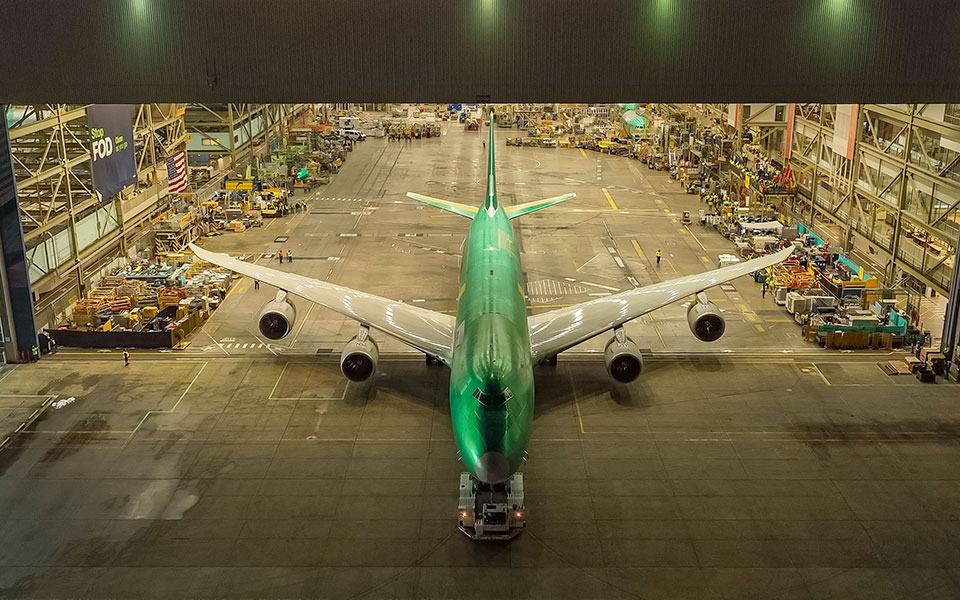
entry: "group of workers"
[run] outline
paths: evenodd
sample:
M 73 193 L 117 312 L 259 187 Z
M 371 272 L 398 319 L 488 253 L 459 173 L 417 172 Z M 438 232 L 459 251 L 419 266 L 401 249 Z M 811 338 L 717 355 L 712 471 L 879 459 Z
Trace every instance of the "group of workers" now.
M 280 263 L 283 263 L 285 256 L 288 263 L 292 262 L 292 251 L 289 249 L 285 255 L 282 249 L 278 253 L 278 258 Z

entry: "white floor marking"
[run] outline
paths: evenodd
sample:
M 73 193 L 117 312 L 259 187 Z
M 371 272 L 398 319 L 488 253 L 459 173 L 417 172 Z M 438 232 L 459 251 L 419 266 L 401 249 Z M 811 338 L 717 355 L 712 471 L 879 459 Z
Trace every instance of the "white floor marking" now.
M 596 283 L 581 280 L 580 283 L 582 284 L 600 288 L 615 291 L 619 291 L 619 289 L 615 287 L 608 286 Z

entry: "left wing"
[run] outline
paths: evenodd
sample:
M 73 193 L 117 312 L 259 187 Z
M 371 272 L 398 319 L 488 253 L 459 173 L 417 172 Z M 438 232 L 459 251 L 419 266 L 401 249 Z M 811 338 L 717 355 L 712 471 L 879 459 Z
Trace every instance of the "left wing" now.
M 535 359 L 550 357 L 595 336 L 647 313 L 725 282 L 786 260 L 795 249 L 791 246 L 779 252 L 723 268 L 659 283 L 532 316 L 528 320 L 532 354 Z
M 191 250 L 201 259 L 282 289 L 287 292 L 304 298 L 385 333 L 421 351 L 436 357 L 449 365 L 452 354 L 452 345 L 455 317 L 318 280 L 242 261 L 225 255 L 204 250 L 194 244 L 190 244 Z

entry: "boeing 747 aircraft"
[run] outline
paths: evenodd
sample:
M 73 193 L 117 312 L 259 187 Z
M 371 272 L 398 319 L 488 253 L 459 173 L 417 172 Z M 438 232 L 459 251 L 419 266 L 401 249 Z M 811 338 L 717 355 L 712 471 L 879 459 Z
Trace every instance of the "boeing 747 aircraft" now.
M 720 338 L 725 328 L 722 312 L 704 295 L 704 290 L 785 260 L 793 252 L 791 248 L 742 263 L 622 292 L 528 317 L 525 301 L 520 258 L 511 220 L 574 198 L 574 193 L 513 206 L 501 206 L 497 198 L 494 155 L 494 129 L 491 117 L 486 193 L 480 207 L 409 193 L 408 197 L 472 220 L 463 249 L 456 317 L 317 280 L 246 262 L 190 245 L 199 258 L 274 286 L 281 290 L 260 312 L 259 331 L 269 339 L 283 339 L 293 328 L 297 312 L 287 296 L 298 296 L 360 322 L 359 334 L 345 346 L 340 359 L 341 372 L 352 381 L 365 381 L 376 371 L 379 348 L 370 334 L 371 328 L 401 341 L 450 367 L 449 401 L 453 430 L 460 457 L 469 473 L 461 475 L 460 529 L 475 539 L 505 539 L 517 534 L 524 525 L 522 474 L 517 471 L 526 458 L 534 414 L 534 365 L 555 362 L 558 354 L 607 331 L 612 334 L 604 353 L 605 366 L 613 379 L 625 385 L 640 376 L 643 362 L 638 347 L 623 331 L 624 323 L 671 303 L 694 297 L 686 314 L 693 335 L 706 343 Z

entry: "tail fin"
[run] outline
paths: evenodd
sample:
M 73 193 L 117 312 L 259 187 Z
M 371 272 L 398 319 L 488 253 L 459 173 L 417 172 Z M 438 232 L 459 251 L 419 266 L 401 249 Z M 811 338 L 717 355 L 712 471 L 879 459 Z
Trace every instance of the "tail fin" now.
M 576 193 L 571 193 L 555 197 L 506 207 L 504 210 L 507 216 L 511 220 L 563 202 L 576 197 Z
M 489 122 L 488 162 L 488 173 L 486 198 L 484 202 L 483 209 L 492 213 L 496 211 L 498 204 L 496 186 L 494 141 L 494 125 L 495 117 L 491 111 Z
M 488 171 L 487 194 L 482 208 L 491 214 L 497 210 L 498 204 L 496 188 L 494 141 L 494 117 L 491 112 L 489 124 L 490 129 L 489 138 Z M 407 197 L 452 213 L 472 219 L 478 214 L 479 208 L 455 202 L 448 201 L 408 192 Z M 510 220 L 574 198 L 576 194 L 571 194 L 505 207 L 504 212 Z

